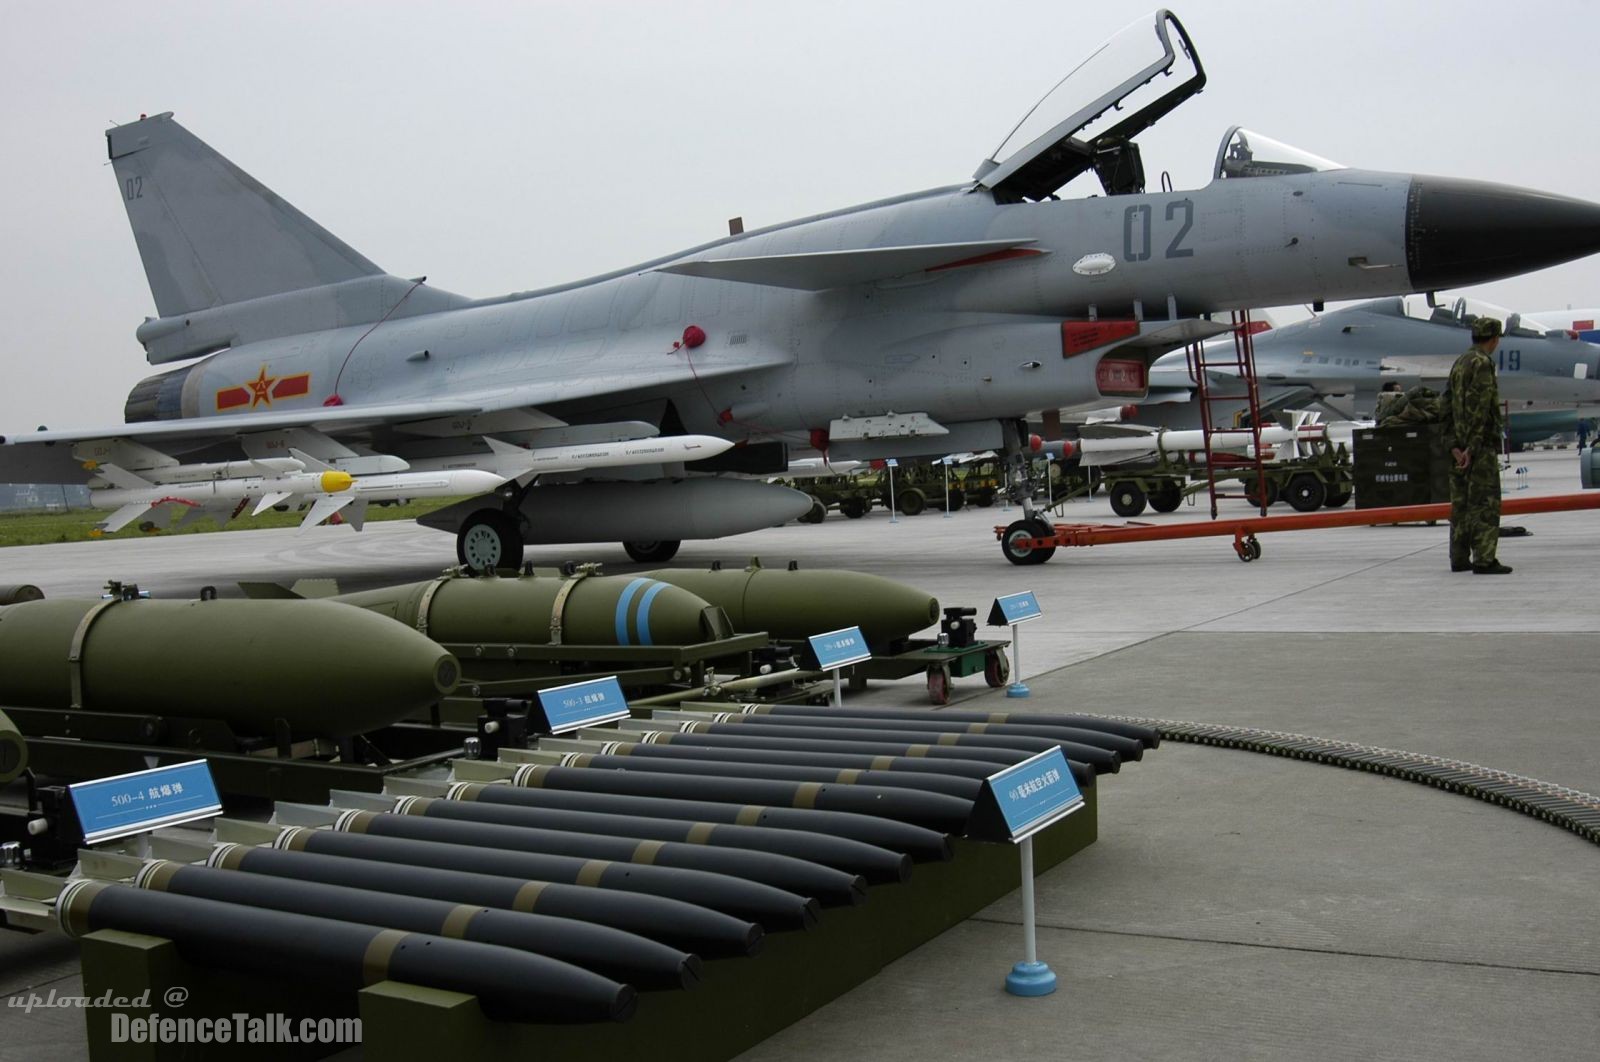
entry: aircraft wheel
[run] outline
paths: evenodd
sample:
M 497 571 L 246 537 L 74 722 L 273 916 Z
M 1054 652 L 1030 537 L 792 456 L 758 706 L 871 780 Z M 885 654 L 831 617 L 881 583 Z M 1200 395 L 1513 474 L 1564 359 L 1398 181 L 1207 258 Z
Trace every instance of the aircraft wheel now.
M 1140 515 L 1145 510 L 1147 502 L 1146 493 L 1136 483 L 1129 481 L 1118 481 L 1111 484 L 1109 493 L 1113 510 L 1116 514 L 1125 518 L 1131 518 Z
M 457 537 L 457 555 L 460 563 L 479 572 L 518 568 L 522 562 L 524 545 L 518 523 L 506 513 L 492 509 L 482 509 L 471 514 L 463 524 Z
M 1183 498 L 1182 489 L 1176 481 L 1167 481 L 1162 484 L 1160 488 L 1149 495 L 1148 500 L 1150 507 L 1160 513 L 1170 513 L 1176 511 L 1181 505 Z
M 1300 473 L 1290 478 L 1285 491 L 1285 496 L 1292 508 L 1301 513 L 1313 512 L 1322 507 L 1326 496 L 1326 489 L 1321 479 L 1311 473 Z
M 919 489 L 911 488 L 898 495 L 896 500 L 898 509 L 902 515 L 909 517 L 919 515 L 926 509 L 927 503 L 926 495 Z
M 1002 534 L 1001 543 L 1002 552 L 1010 563 L 1023 566 L 1042 564 L 1053 556 L 1056 546 L 1034 548 L 1025 544 L 1026 540 L 1053 533 L 1051 528 L 1039 521 L 1024 520 L 1014 521 Z
M 681 542 L 677 540 L 654 541 L 622 542 L 623 548 L 634 561 L 642 563 L 661 563 L 671 560 L 679 550 Z
M 860 498 L 851 497 L 843 500 L 839 503 L 839 509 L 842 515 L 850 519 L 861 519 L 868 511 L 869 503 Z
M 995 649 L 986 654 L 984 671 L 985 683 L 992 688 L 996 688 L 1006 685 L 1009 680 L 1011 671 L 1008 657 L 1003 649 Z
M 826 519 L 827 507 L 819 500 L 813 497 L 811 509 L 798 518 L 799 522 L 811 524 L 820 524 Z
M 942 667 L 933 667 L 928 670 L 926 679 L 929 702 L 938 706 L 946 705 L 950 702 L 951 690 L 951 676 L 948 670 Z
M 963 491 L 958 488 L 953 488 L 947 493 L 948 505 L 948 511 L 953 512 L 958 511 L 963 508 L 966 501 L 966 497 Z

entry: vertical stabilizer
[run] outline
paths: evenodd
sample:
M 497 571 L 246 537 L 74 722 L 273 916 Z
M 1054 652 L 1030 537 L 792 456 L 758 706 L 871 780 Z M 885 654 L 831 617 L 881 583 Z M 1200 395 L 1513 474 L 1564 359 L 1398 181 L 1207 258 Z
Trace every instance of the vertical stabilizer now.
M 382 270 L 186 130 L 166 113 L 107 130 L 109 153 L 160 317 L 165 317 L 266 296 L 382 274 Z

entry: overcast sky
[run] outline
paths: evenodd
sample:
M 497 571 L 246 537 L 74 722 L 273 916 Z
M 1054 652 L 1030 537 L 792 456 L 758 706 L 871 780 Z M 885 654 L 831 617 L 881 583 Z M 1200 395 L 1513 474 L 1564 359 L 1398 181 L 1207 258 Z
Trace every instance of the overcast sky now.
M 723 2 L 278 2 L 8 3 L 0 41 L 0 81 L 9 124 L 1 176 L 0 431 L 118 424 L 128 388 L 152 371 L 132 333 L 154 307 L 105 155 L 104 128 L 163 110 L 386 270 L 475 297 L 537 287 L 619 268 L 723 235 L 734 214 L 753 227 L 880 197 L 965 180 L 1036 98 L 1100 42 L 1153 7 L 1123 0 L 1089 4 L 1064 0 Z M 1600 8 L 1587 0 L 1260 2 L 1196 0 L 1176 6 L 1209 73 L 1209 86 L 1141 139 L 1151 184 L 1166 169 L 1179 189 L 1204 184 L 1222 133 L 1235 122 L 1352 166 L 1489 179 L 1600 201 L 1593 53 Z M 1600 305 L 1600 257 L 1473 290 L 1473 294 L 1517 309 Z

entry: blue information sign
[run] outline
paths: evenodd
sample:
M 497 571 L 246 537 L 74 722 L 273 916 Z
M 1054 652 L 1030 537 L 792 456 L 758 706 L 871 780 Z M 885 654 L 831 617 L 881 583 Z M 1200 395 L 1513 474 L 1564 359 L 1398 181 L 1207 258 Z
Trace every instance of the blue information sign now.
M 1042 617 L 1042 611 L 1032 591 L 1025 591 L 995 598 L 988 621 L 991 626 L 1013 625 Z
M 553 735 L 627 718 L 631 714 L 619 683 L 615 676 L 540 690 L 538 698 L 546 720 L 548 733 Z
M 1021 841 L 1082 807 L 1084 801 L 1061 749 L 1057 746 L 988 777 L 986 783 L 997 804 L 1013 843 Z
M 184 763 L 69 785 L 69 790 L 86 843 L 90 845 L 220 814 L 222 806 L 207 764 L 203 759 Z
M 851 627 L 826 633 L 812 636 L 808 640 L 822 670 L 833 670 L 870 660 L 872 654 L 859 627 Z

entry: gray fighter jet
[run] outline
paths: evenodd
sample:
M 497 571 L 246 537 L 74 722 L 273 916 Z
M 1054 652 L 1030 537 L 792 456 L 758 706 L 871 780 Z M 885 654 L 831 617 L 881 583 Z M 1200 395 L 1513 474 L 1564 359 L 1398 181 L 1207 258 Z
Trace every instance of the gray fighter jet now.
M 1345 418 L 1371 415 L 1380 388 L 1393 380 L 1404 390 L 1420 383 L 1441 391 L 1454 361 L 1471 344 L 1470 327 L 1479 316 L 1493 316 L 1507 327 L 1497 353 L 1500 394 L 1514 412 L 1600 406 L 1600 346 L 1569 329 L 1554 329 L 1501 307 L 1463 297 L 1443 306 L 1418 296 L 1376 299 L 1256 334 L 1254 344 L 1259 403 L 1264 415 L 1286 409 L 1318 408 Z M 1163 357 L 1150 371 L 1150 398 L 1155 400 L 1133 419 L 1170 427 L 1198 427 L 1199 409 L 1187 404 L 1194 385 L 1184 353 Z M 1238 394 L 1242 389 L 1236 377 L 1211 370 L 1213 394 Z M 1248 406 L 1243 401 L 1213 405 L 1213 420 L 1244 413 Z
M 456 532 L 461 559 L 479 566 L 514 564 L 526 543 L 622 540 L 636 559 L 665 560 L 683 539 L 723 536 L 775 524 L 809 509 L 805 495 L 728 473 L 780 473 L 792 448 L 844 459 L 1003 450 L 1024 476 L 1022 417 L 1039 409 L 1097 409 L 1145 396 L 1150 363 L 1166 352 L 1225 331 L 1209 314 L 1257 306 L 1426 291 L 1492 280 L 1600 251 L 1600 205 L 1467 180 L 1350 169 L 1237 127 L 1223 137 L 1209 185 L 1192 191 L 1148 191 L 1137 136 L 1205 86 L 1206 73 L 1184 27 L 1166 10 L 1128 27 L 1065 77 L 967 181 L 734 235 L 664 258 L 556 288 L 476 300 L 389 275 L 162 114 L 108 131 L 109 152 L 157 306 L 135 333 L 152 364 L 188 363 L 141 382 L 128 397 L 124 426 L 5 436 L 0 480 L 80 483 L 111 467 L 157 485 L 199 462 L 285 458 L 355 477 L 476 469 L 508 477 L 501 487 L 423 518 L 426 525 Z M 532 474 L 510 452 L 691 434 L 717 436 L 740 445 L 710 460 Z

